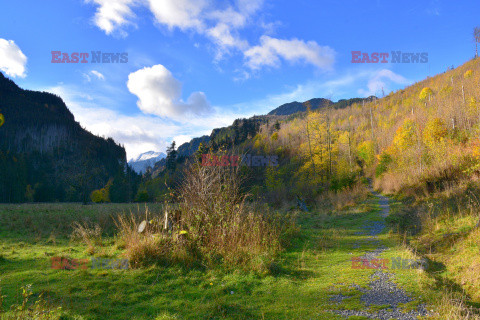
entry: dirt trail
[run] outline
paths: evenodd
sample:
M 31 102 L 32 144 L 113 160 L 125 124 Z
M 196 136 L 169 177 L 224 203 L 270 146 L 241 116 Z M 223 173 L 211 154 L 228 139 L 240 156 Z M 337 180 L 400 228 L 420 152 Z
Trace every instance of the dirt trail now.
M 367 307 L 372 306 L 388 305 L 389 307 L 379 310 L 373 312 L 356 310 L 332 310 L 332 312 L 346 317 L 353 316 L 362 316 L 371 319 L 382 319 L 416 320 L 420 316 L 426 316 L 428 313 L 425 305 L 421 305 L 416 309 L 406 313 L 397 307 L 401 303 L 407 303 L 416 300 L 404 290 L 398 287 L 395 283 L 391 281 L 396 275 L 387 272 L 382 269 L 377 269 L 370 277 L 371 281 L 366 289 L 354 284 L 350 286 L 362 292 L 361 300 Z M 382 219 L 364 226 L 364 232 L 360 232 L 363 238 L 361 241 L 367 243 L 370 247 L 361 258 L 369 260 L 374 259 L 389 248 L 384 246 L 378 238 L 378 236 L 385 228 L 385 217 L 388 216 L 390 209 L 388 198 L 373 191 L 370 192 L 378 199 L 381 210 L 379 213 Z M 332 301 L 338 302 L 340 306 L 343 299 L 348 297 L 340 294 L 332 298 Z M 357 243 L 353 245 L 358 248 L 361 244 Z

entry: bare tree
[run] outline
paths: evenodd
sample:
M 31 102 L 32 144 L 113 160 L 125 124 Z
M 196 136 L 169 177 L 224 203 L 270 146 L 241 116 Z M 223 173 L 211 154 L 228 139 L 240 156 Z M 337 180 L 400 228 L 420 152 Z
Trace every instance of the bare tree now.
M 480 27 L 475 27 L 473 33 L 476 46 L 476 53 L 475 57 L 478 57 L 478 43 L 480 43 Z

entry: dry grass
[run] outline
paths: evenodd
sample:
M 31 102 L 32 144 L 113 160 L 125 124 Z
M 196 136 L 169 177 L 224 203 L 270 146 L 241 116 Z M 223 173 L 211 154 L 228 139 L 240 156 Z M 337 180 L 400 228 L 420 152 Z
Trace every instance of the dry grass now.
M 165 214 L 152 214 L 146 211 L 144 217 L 133 215 L 119 215 L 115 221 L 119 234 L 119 241 L 118 245 L 125 248 L 125 254 L 132 266 L 142 266 L 154 263 L 180 263 L 186 265 L 200 264 L 208 268 L 220 265 L 227 268 L 241 268 L 265 272 L 281 248 L 281 238 L 293 224 L 293 220 L 284 218 L 272 213 L 265 207 L 247 206 L 245 202 L 246 195 L 241 192 L 241 181 L 236 168 L 214 167 L 203 167 L 198 163 L 193 163 L 185 170 L 183 182 L 179 189 L 180 202 L 177 209 L 167 208 L 170 216 L 165 224 Z M 148 221 L 147 228 L 141 234 L 138 230 L 141 220 Z
M 326 212 L 332 210 L 340 211 L 350 207 L 354 206 L 367 198 L 369 192 L 365 184 L 359 182 L 349 188 L 345 188 L 339 191 L 329 191 L 320 195 L 317 199 L 316 203 L 320 210 Z
M 80 240 L 84 242 L 87 246 L 86 252 L 91 255 L 95 253 L 98 246 L 102 247 L 102 230 L 99 224 L 93 224 L 85 222 L 81 223 L 77 222 L 73 222 L 73 231 L 71 237 L 72 240 Z
M 194 256 L 187 251 L 188 246 L 186 246 L 179 233 L 165 232 L 162 227 L 164 222 L 161 215 L 153 215 L 148 213 L 148 209 L 146 209 L 145 216 L 141 217 L 136 215 L 130 214 L 130 216 L 124 215 L 117 216 L 115 222 L 119 231 L 119 240 L 116 245 L 125 249 L 124 255 L 128 258 L 132 267 L 142 267 L 154 263 L 166 265 L 174 263 L 180 263 L 191 266 L 194 262 Z M 138 232 L 141 221 L 147 221 L 148 225 L 142 233 Z
M 457 298 L 451 293 L 447 292 L 443 294 L 442 300 L 440 303 L 436 311 L 438 314 L 430 318 L 442 320 L 446 319 L 451 320 L 480 320 L 480 316 L 478 314 L 478 310 L 476 311 L 468 307 L 465 303 L 466 297 Z
M 248 208 L 245 203 L 246 195 L 241 193 L 241 180 L 239 176 L 238 168 L 220 167 L 203 167 L 194 162 L 185 172 L 185 179 L 180 189 L 181 201 L 180 205 L 182 214 L 181 223 L 188 232 L 188 238 L 203 256 L 206 264 L 216 264 L 221 261 L 225 266 L 245 267 L 251 269 L 264 270 L 281 248 L 280 239 L 282 232 L 282 222 L 275 216 L 267 211 L 262 212 L 253 206 Z M 283 227 L 289 227 L 287 222 Z

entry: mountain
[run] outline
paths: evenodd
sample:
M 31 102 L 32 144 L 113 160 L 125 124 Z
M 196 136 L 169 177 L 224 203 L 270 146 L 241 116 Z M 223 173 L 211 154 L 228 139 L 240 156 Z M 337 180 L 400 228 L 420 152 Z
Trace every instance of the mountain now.
M 152 167 L 156 164 L 155 163 L 166 157 L 166 154 L 161 152 L 148 151 L 148 152 L 143 153 L 140 155 L 135 159 L 131 159 L 128 163 L 133 170 L 139 174 L 145 173 L 148 167 Z
M 301 103 L 296 101 L 284 104 L 276 108 L 268 113 L 267 115 L 275 115 L 279 116 L 284 115 L 291 115 L 299 112 L 303 112 L 307 111 L 308 106 L 312 111 L 317 109 L 326 107 L 331 106 L 332 108 L 339 109 L 347 107 L 355 103 L 361 103 L 362 101 L 369 102 L 376 98 L 375 96 L 371 96 L 367 98 L 362 98 L 342 99 L 336 102 L 332 102 L 331 100 L 322 98 L 314 98 L 310 100 Z
M 205 136 L 194 138 L 189 142 L 184 143 L 178 147 L 177 152 L 177 159 L 184 159 L 189 157 L 195 153 L 198 149 L 201 142 L 205 147 L 210 141 L 210 136 Z M 151 167 L 152 176 L 155 177 L 159 174 L 158 173 L 164 170 L 166 166 L 166 157 L 155 163 Z
M 189 142 L 185 143 L 178 147 L 177 154 L 178 157 L 188 157 L 195 153 L 198 149 L 201 142 L 205 147 L 209 142 L 210 140 L 210 136 L 205 136 L 194 138 Z
M 4 114 L 5 122 L 0 129 L 0 187 L 0 202 L 47 201 L 89 201 L 90 193 L 94 190 L 104 188 L 108 183 L 112 201 L 128 201 L 132 194 L 136 192 L 134 185 L 135 176 L 132 170 L 128 168 L 125 149 L 114 142 L 111 138 L 105 139 L 94 135 L 81 127 L 60 97 L 50 93 L 33 91 L 21 89 L 11 80 L 0 73 L 0 113 Z
M 313 110 L 327 106 L 333 104 L 333 102 L 327 99 L 321 98 L 315 98 L 301 103 L 296 101 L 284 104 L 280 106 L 268 113 L 268 115 L 290 115 L 298 112 L 302 112 L 306 111 L 309 104 L 312 111 Z
M 345 108 L 355 103 L 369 102 L 376 98 L 374 95 L 367 98 L 362 98 L 342 99 L 336 102 L 322 98 L 314 98 L 302 103 L 296 101 L 282 105 L 273 110 L 266 115 L 254 116 L 247 119 L 236 119 L 231 126 L 213 129 L 211 135 L 192 139 L 191 141 L 183 144 L 177 149 L 177 158 L 180 162 L 191 156 L 197 151 L 201 142 L 206 147 L 212 147 L 215 151 L 218 146 L 235 147 L 256 135 L 261 125 L 266 123 L 288 120 L 286 116 L 292 115 L 296 115 L 306 111 L 308 106 L 313 110 L 330 106 L 335 109 Z M 166 159 L 164 158 L 157 162 L 152 168 L 152 177 L 156 177 L 159 173 L 165 169 Z

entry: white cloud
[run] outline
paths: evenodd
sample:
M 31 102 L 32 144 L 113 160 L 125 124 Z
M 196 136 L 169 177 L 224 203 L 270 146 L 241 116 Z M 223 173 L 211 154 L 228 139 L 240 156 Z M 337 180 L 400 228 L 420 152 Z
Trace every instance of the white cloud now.
M 91 82 L 91 77 L 86 73 L 82 73 L 82 75 L 85 79 L 87 82 Z
M 237 5 L 240 11 L 247 14 L 252 14 L 259 10 L 263 6 L 264 0 L 237 0 Z
M 173 141 L 177 142 L 176 143 L 176 146 L 177 148 L 182 145 L 182 144 L 190 141 L 193 137 L 188 135 L 180 135 L 173 137 Z
M 87 82 L 91 82 L 92 79 L 91 75 L 95 76 L 97 79 L 101 80 L 105 80 L 105 76 L 101 73 L 95 70 L 91 70 L 90 72 L 86 73 L 82 73 L 82 75 L 86 80 Z
M 236 8 L 230 6 L 223 10 L 215 10 L 208 13 L 207 18 L 215 24 L 207 29 L 205 33 L 217 47 L 216 50 L 216 60 L 221 59 L 226 53 L 230 53 L 230 49 L 236 49 L 243 52 L 249 48 L 249 43 L 240 37 L 239 30 L 247 26 L 250 21 L 252 16 L 260 9 L 263 4 L 263 0 L 236 0 Z
M 311 64 L 321 69 L 327 70 L 332 68 L 335 58 L 335 51 L 327 46 L 320 46 L 314 41 L 305 42 L 297 39 L 287 40 L 278 39 L 267 36 L 262 36 L 260 40 L 261 44 L 251 48 L 245 52 L 246 64 L 250 69 L 255 70 L 261 69 L 263 66 L 278 67 L 281 62 L 281 58 L 290 62 L 295 63 L 301 61 Z
M 27 58 L 13 40 L 8 40 L 0 38 L 0 70 L 4 72 L 7 75 L 13 77 L 20 77 L 24 78 L 26 75 L 26 68 Z
M 397 84 L 407 85 L 411 82 L 402 76 L 397 74 L 390 70 L 386 69 L 381 69 L 383 70 L 376 71 L 371 76 L 368 81 L 367 86 L 368 90 L 360 89 L 359 88 L 358 93 L 368 96 L 372 95 L 381 96 L 382 90 L 386 93 L 390 91 L 389 85 L 387 81 Z
M 99 79 L 102 80 L 105 80 L 105 78 L 103 74 L 95 70 L 90 71 L 90 73 L 94 75 Z
M 178 26 L 181 30 L 194 29 L 201 31 L 204 27 L 204 23 L 202 17 L 202 12 L 208 4 L 205 0 L 148 0 L 149 8 L 154 15 L 158 23 L 167 25 L 170 30 Z
M 264 0 L 237 0 L 231 5 L 223 5 L 223 9 L 216 9 L 213 0 L 84 0 L 90 3 L 94 3 L 98 5 L 94 20 L 96 25 L 107 34 L 117 31 L 124 37 L 128 34 L 122 29 L 124 25 L 135 24 L 131 21 L 135 16 L 131 8 L 136 4 L 146 6 L 154 16 L 154 21 L 160 26 L 165 26 L 170 30 L 177 28 L 183 31 L 191 30 L 208 38 L 215 46 L 215 60 L 219 60 L 226 54 L 234 50 L 244 52 L 250 47 L 248 42 L 240 36 L 239 30 L 252 24 L 252 16 L 260 10 L 263 4 Z M 267 25 L 262 21 L 255 21 L 263 25 Z
M 145 113 L 180 120 L 188 115 L 206 115 L 212 113 L 213 109 L 208 102 L 204 93 L 200 92 L 193 92 L 185 103 L 181 98 L 181 83 L 162 65 L 158 64 L 151 67 L 146 67 L 130 74 L 128 78 L 127 86 L 130 92 L 139 98 L 137 104 L 140 110 Z
M 136 4 L 146 6 L 154 16 L 154 21 L 160 26 L 165 26 L 170 30 L 177 28 L 183 31 L 192 31 L 208 38 L 215 45 L 215 60 L 220 60 L 227 54 L 234 52 L 243 54 L 246 66 L 251 70 L 259 70 L 266 66 L 278 68 L 283 60 L 293 63 L 301 62 L 310 64 L 322 70 L 328 70 L 332 68 L 335 58 L 335 51 L 327 46 L 320 46 L 314 41 L 305 41 L 297 39 L 286 40 L 274 38 L 264 34 L 260 39 L 260 45 L 251 47 L 248 41 L 241 36 L 240 31 L 248 26 L 263 26 L 270 30 L 264 32 L 271 33 L 275 24 L 267 24 L 262 19 L 252 20 L 264 4 L 264 0 L 237 0 L 230 4 L 223 3 L 219 10 L 220 3 L 212 0 L 84 0 L 99 5 L 95 17 L 95 24 L 109 35 L 117 29 L 123 36 L 127 33 L 121 29 L 125 25 L 134 23 L 130 20 L 135 16 L 131 8 Z M 244 75 L 244 79 L 249 77 Z
M 136 0 L 84 0 L 88 3 L 94 3 L 98 5 L 95 15 L 93 19 L 95 25 L 105 32 L 108 35 L 118 32 L 119 35 L 123 37 L 127 36 L 127 32 L 122 28 L 126 25 L 135 25 L 132 20 L 135 16 L 130 7 L 136 4 Z
M 240 38 L 235 30 L 230 26 L 224 23 L 218 23 L 215 27 L 211 28 L 206 31 L 207 35 L 217 47 L 216 48 L 216 54 L 215 59 L 218 60 L 222 59 L 225 54 L 230 53 L 230 50 L 233 49 L 246 50 L 249 46 L 248 42 Z M 234 32 L 234 34 L 231 33 Z
M 123 115 L 113 110 L 97 106 L 97 101 L 101 99 L 92 99 L 81 93 L 81 89 L 74 86 L 61 85 L 44 89 L 41 90 L 56 94 L 62 98 L 79 123 L 88 130 L 97 135 L 107 137 L 111 137 L 118 143 L 124 144 L 129 159 L 142 153 L 148 150 L 165 150 L 167 143 L 164 137 L 167 137 L 167 133 L 178 130 L 177 126 L 166 123 L 157 118 L 141 115 Z

